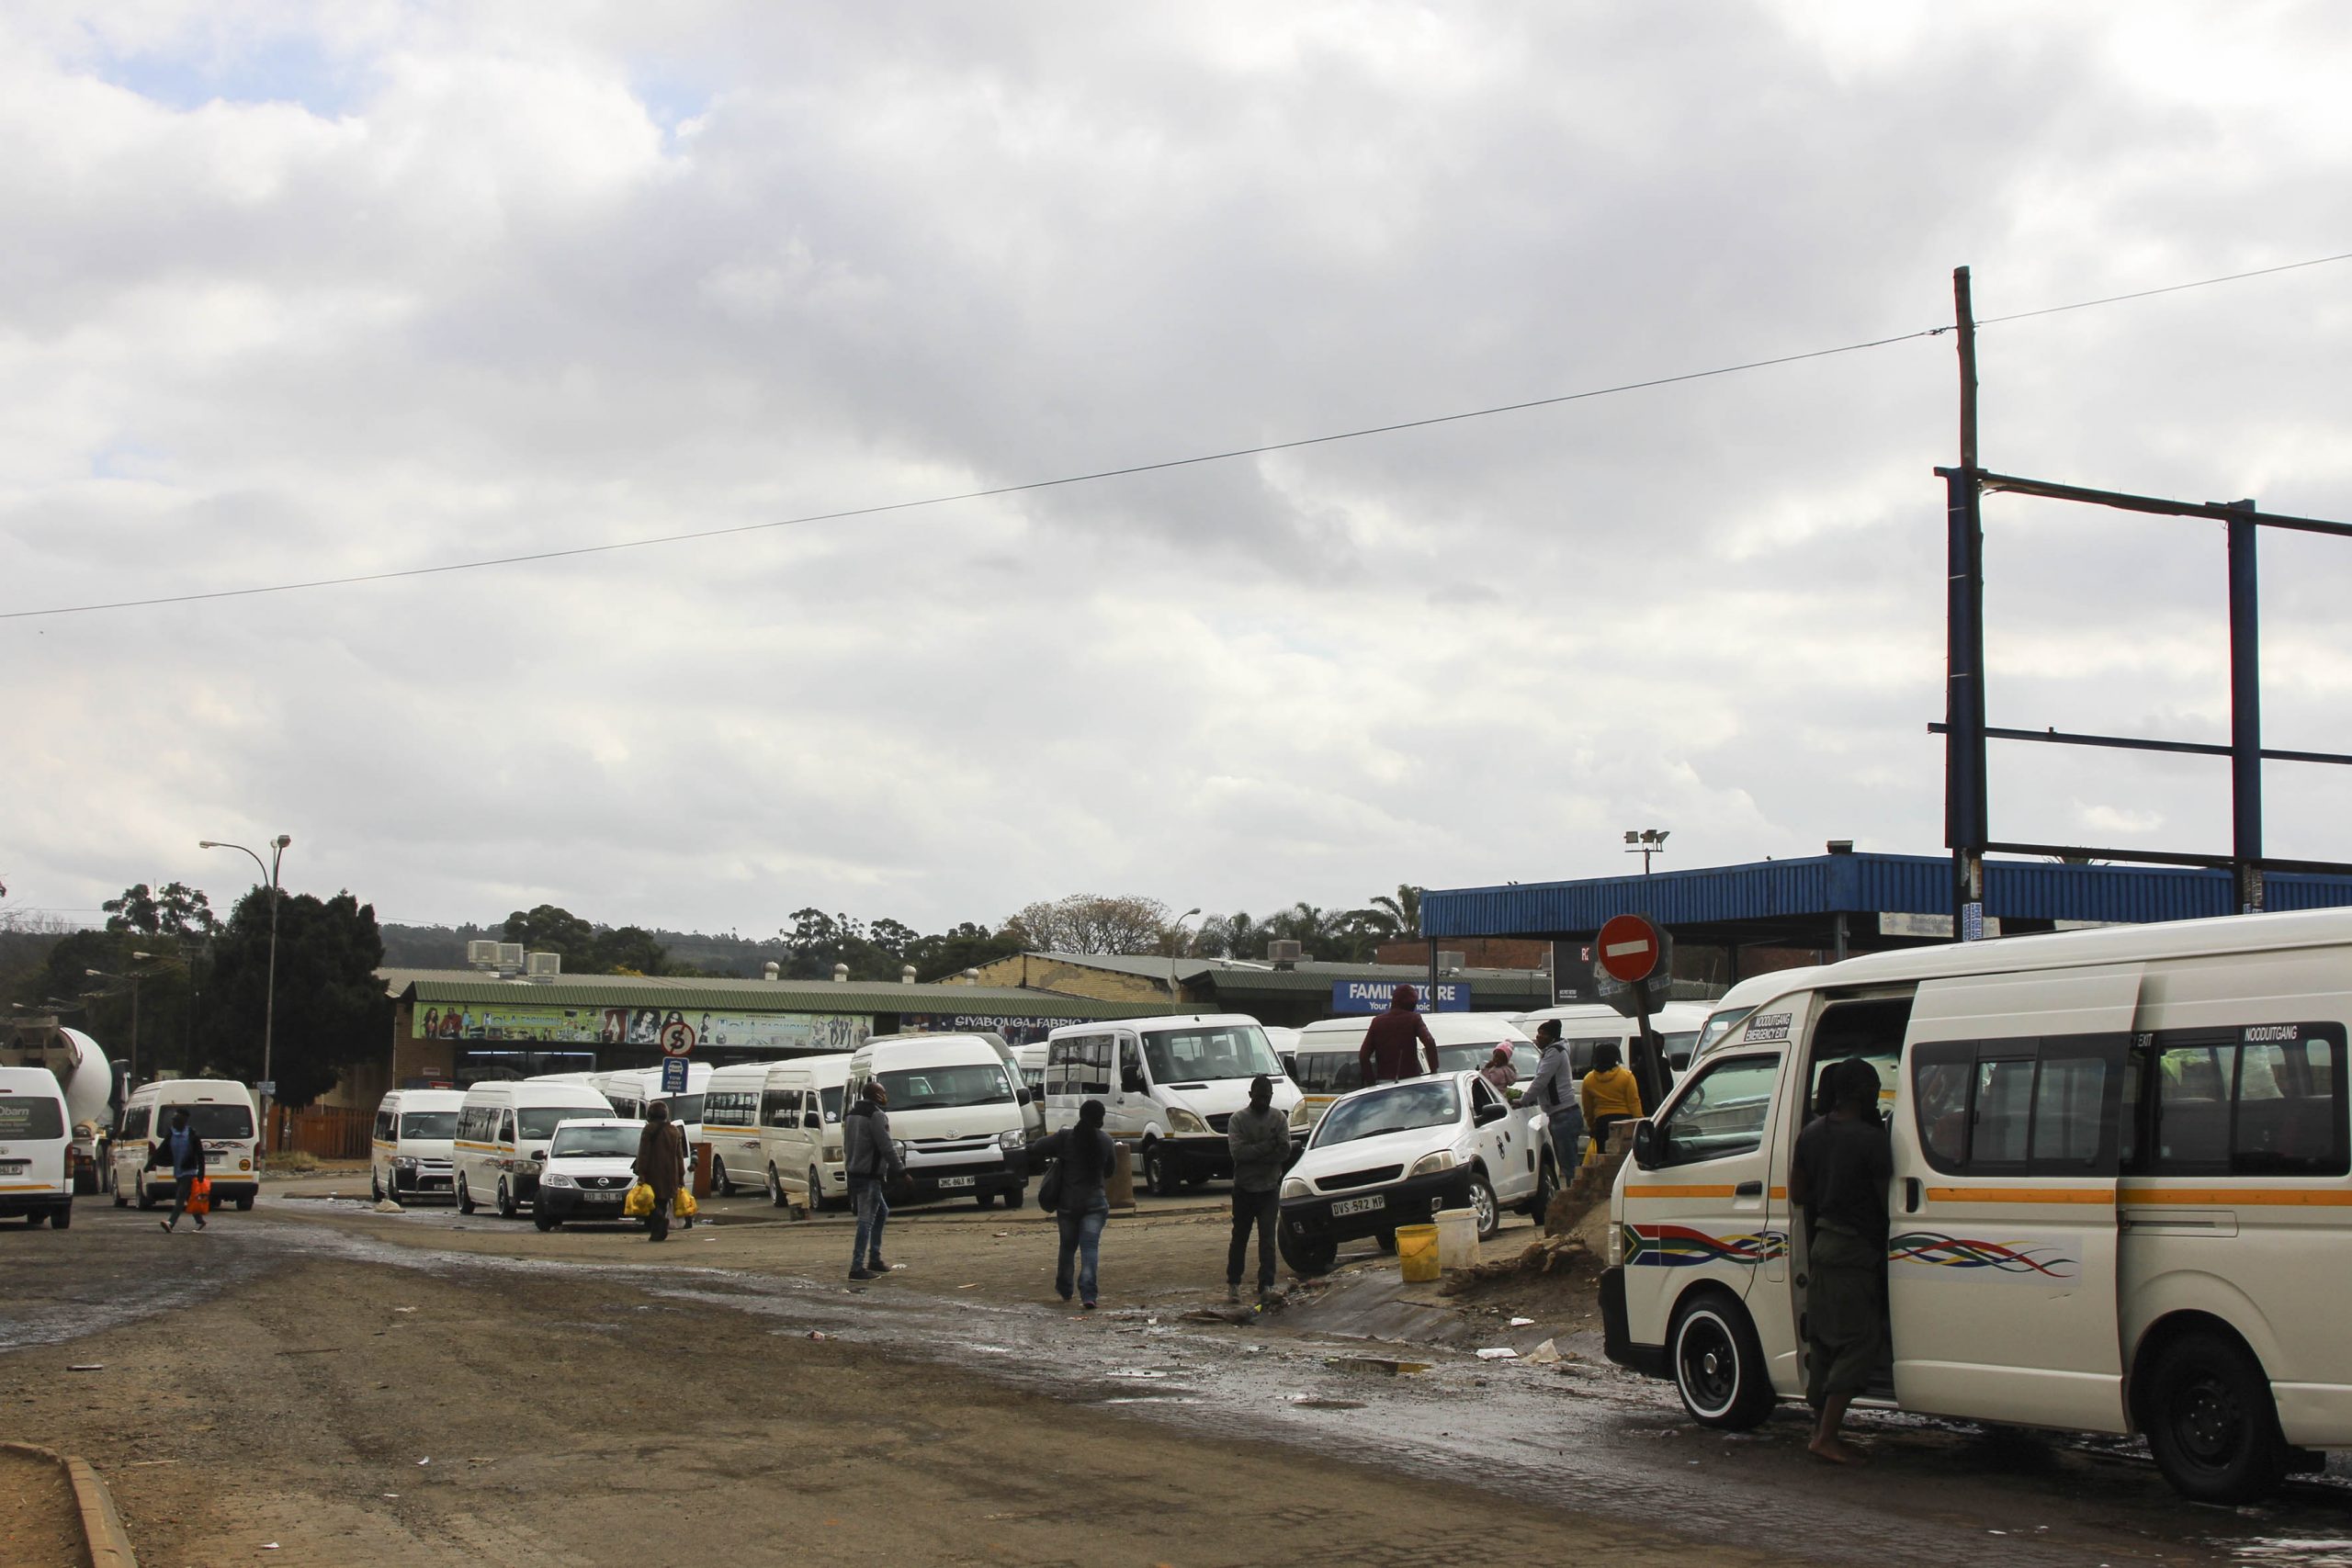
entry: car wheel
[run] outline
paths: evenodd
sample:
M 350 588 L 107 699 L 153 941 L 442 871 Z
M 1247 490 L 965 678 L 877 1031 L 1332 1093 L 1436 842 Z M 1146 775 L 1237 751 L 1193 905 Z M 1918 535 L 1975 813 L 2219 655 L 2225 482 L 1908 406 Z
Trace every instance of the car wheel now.
M 1376 1233 L 1375 1240 L 1380 1251 L 1386 1255 L 1395 1255 L 1397 1250 L 1397 1240 L 1394 1228 Z
M 2160 1471 L 2177 1492 L 2195 1501 L 2235 1506 L 2257 1501 L 2274 1492 L 2286 1472 L 2291 1456 L 2280 1432 L 2268 1381 L 2254 1356 L 2234 1339 L 2217 1333 L 2186 1335 L 2161 1352 L 2154 1365 L 2146 1401 L 2148 1439 Z
M 137 1207 L 142 1211 L 153 1211 L 156 1206 L 156 1201 L 150 1191 L 142 1175 L 138 1184 L 137 1190 Z
M 1023 1207 L 1025 1200 L 1025 1187 L 1016 1187 L 1001 1194 L 1004 1206 L 1007 1210 L 1017 1210 Z
M 1338 1243 L 1327 1237 L 1309 1239 L 1294 1237 L 1284 1226 L 1279 1234 L 1279 1249 L 1286 1265 L 1301 1279 L 1318 1278 L 1329 1273 L 1338 1256 Z
M 806 1183 L 806 1205 L 810 1213 L 815 1213 L 832 1207 L 824 1193 L 818 1169 L 812 1167 L 807 1173 Z
M 72 1206 L 68 1205 L 51 1210 L 49 1217 L 51 1228 L 61 1231 L 69 1228 L 73 1218 Z
M 735 1193 L 736 1189 L 723 1162 L 714 1157 L 711 1171 L 712 1186 L 716 1195 L 722 1198 L 731 1198 Z
M 1474 1171 L 1469 1182 L 1469 1205 L 1476 1223 L 1476 1235 L 1480 1241 L 1491 1239 L 1499 1227 L 1499 1208 L 1492 1186 L 1486 1176 Z
M 251 1212 L 255 1202 L 255 1197 L 251 1195 L 239 1197 L 235 1201 L 235 1205 L 239 1212 Z
M 789 1208 L 788 1195 L 782 1185 L 780 1175 L 772 1164 L 767 1168 L 766 1179 L 768 1196 L 773 1206 L 778 1208 Z
M 535 1207 L 534 1221 L 537 1229 L 543 1233 L 551 1232 L 559 1222 L 550 1216 L 542 1213 L 537 1213 Z
M 1539 1178 L 1535 1190 L 1527 1212 L 1539 1228 L 1545 1224 L 1551 1201 L 1556 1190 L 1554 1166 L 1549 1157 L 1540 1157 L 1539 1162 Z
M 1148 1141 L 1144 1147 L 1144 1174 L 1147 1190 L 1154 1196 L 1164 1197 L 1174 1196 L 1180 1189 L 1168 1162 L 1156 1141 Z
M 1735 1431 L 1750 1429 L 1767 1417 L 1775 1401 L 1763 1353 L 1746 1309 L 1725 1293 L 1703 1290 L 1686 1299 L 1677 1311 L 1668 1332 L 1669 1364 L 1685 1410 L 1702 1426 Z
M 470 1215 L 477 1212 L 477 1206 L 472 1198 L 466 1179 L 462 1174 L 457 1178 L 456 1191 L 456 1201 L 458 1212 L 465 1215 Z
M 498 1182 L 495 1197 L 496 1211 L 500 1218 L 510 1219 L 517 1217 L 518 1207 L 512 1194 L 508 1180 L 503 1176 Z

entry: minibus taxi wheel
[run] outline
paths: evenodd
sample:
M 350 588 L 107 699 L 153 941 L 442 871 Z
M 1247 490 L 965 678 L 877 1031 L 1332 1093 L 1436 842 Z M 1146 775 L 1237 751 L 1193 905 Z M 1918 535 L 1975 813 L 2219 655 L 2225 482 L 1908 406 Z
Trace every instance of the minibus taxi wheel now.
M 772 1163 L 767 1168 L 765 1178 L 769 1199 L 773 1206 L 779 1209 L 790 1207 L 788 1196 L 782 1184 L 779 1173 Z
M 130 1201 L 130 1196 L 124 1191 L 118 1179 L 113 1187 L 113 1205 L 117 1208 L 127 1207 Z
M 1374 1238 L 1380 1251 L 1386 1255 L 1395 1255 L 1397 1250 L 1397 1242 L 1396 1231 L 1392 1228 L 1377 1232 Z
M 1552 1198 L 1555 1194 L 1555 1168 L 1551 1160 L 1547 1157 L 1539 1160 L 1539 1181 L 1526 1211 L 1539 1227 L 1545 1224 Z
M 471 1216 L 478 1208 L 472 1198 L 465 1177 L 461 1174 L 457 1178 L 456 1190 L 456 1201 L 459 1213 Z
M 54 1231 L 69 1228 L 73 1216 L 73 1210 L 70 1203 L 51 1209 L 49 1213 L 50 1225 Z M 37 1213 L 31 1218 L 29 1223 L 35 1224 L 39 1223 L 40 1216 Z
M 1746 1309 L 1726 1292 L 1703 1287 L 1688 1294 L 1675 1312 L 1668 1337 L 1668 1362 L 1686 1412 L 1702 1425 L 1724 1430 L 1746 1431 L 1763 1422 L 1776 1403 L 1763 1353 Z
M 711 1167 L 711 1185 L 717 1195 L 722 1198 L 730 1198 L 735 1195 L 735 1187 L 723 1162 L 714 1158 Z
M 238 1197 L 235 1201 L 235 1205 L 239 1212 L 249 1212 L 254 1207 L 255 1196 L 249 1194 Z
M 991 1209 L 995 1205 L 996 1196 L 994 1190 L 980 1190 L 976 1193 L 976 1206 L 982 1210 Z
M 371 1167 L 370 1192 L 372 1201 L 379 1202 L 384 1200 L 385 1191 L 379 1178 Z
M 1023 1206 L 1025 1196 L 1025 1187 L 1015 1187 L 1002 1193 L 1002 1200 L 1006 1210 L 1017 1210 Z
M 1146 1189 L 1154 1196 L 1170 1197 L 1178 1194 L 1179 1184 L 1168 1160 L 1162 1153 L 1157 1140 L 1147 1140 L 1142 1150 Z
M 2193 1331 L 2173 1341 L 2157 1355 L 2144 1399 L 2146 1433 L 2158 1467 L 2176 1490 L 2191 1500 L 2225 1506 L 2257 1502 L 2276 1490 L 2294 1457 L 2280 1432 L 2269 1383 L 2257 1359 L 2232 1335 Z
M 518 1210 L 506 1178 L 501 1177 L 498 1182 L 495 1198 L 497 1213 L 501 1218 L 511 1219 L 517 1217 Z
M 1279 1235 L 1279 1249 L 1285 1262 L 1300 1279 L 1319 1278 L 1329 1273 L 1338 1256 L 1338 1243 L 1327 1236 L 1306 1238 L 1294 1237 L 1284 1226 Z
M 156 1207 L 156 1201 L 150 1191 L 142 1172 L 138 1183 L 137 1206 L 142 1211 L 151 1211 Z
M 807 1206 L 811 1213 L 831 1209 L 833 1205 L 824 1193 L 818 1170 L 813 1167 L 807 1173 Z

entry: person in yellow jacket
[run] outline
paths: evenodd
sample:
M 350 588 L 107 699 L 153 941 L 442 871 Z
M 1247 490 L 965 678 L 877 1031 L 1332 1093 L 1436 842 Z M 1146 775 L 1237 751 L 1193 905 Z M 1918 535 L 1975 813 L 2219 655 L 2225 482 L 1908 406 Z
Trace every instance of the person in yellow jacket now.
M 1611 1126 L 1621 1119 L 1637 1120 L 1644 1114 L 1638 1085 L 1634 1073 L 1623 1064 L 1619 1046 L 1610 1042 L 1595 1046 L 1592 1066 L 1579 1084 L 1579 1103 L 1591 1142 L 1586 1163 L 1597 1162 L 1605 1152 Z

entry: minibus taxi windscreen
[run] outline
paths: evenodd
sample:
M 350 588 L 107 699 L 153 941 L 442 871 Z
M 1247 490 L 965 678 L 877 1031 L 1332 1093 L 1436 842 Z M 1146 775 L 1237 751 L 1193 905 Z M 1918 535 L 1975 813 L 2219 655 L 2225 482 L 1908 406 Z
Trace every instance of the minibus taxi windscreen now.
M 1422 1079 L 1365 1093 L 1336 1103 L 1317 1126 L 1312 1141 L 1318 1147 L 1398 1132 L 1453 1124 L 1460 1116 L 1460 1102 L 1453 1079 Z
M 400 1135 L 402 1139 L 449 1140 L 455 1138 L 458 1120 L 457 1111 L 403 1111 L 400 1117 Z
M 1734 1008 L 1718 1010 L 1708 1017 L 1698 1034 L 1693 1048 L 1694 1058 L 1708 1052 L 1734 1029 L 1746 1021 L 1757 1009 L 1751 1006 L 1745 1008 Z
M 1190 1030 L 1147 1032 L 1142 1038 L 1153 1080 L 1160 1085 L 1266 1076 L 1283 1077 L 1283 1068 L 1260 1028 L 1254 1024 L 1235 1024 Z
M 560 1122 L 610 1113 L 577 1106 L 541 1106 L 523 1108 L 518 1113 L 520 1137 L 528 1141 L 551 1138 Z
M 0 1095 L 0 1141 L 56 1139 L 65 1135 L 62 1104 L 54 1097 Z
M 550 1146 L 550 1157 L 597 1156 L 632 1157 L 637 1154 L 641 1130 L 638 1127 L 584 1127 L 573 1126 L 558 1131 Z
M 971 1064 L 887 1071 L 875 1075 L 886 1089 L 889 1111 L 956 1109 L 1012 1100 L 1013 1089 L 1001 1064 Z
M 254 1120 L 250 1107 L 244 1105 L 212 1102 L 174 1104 L 168 1108 L 173 1111 L 184 1109 L 188 1111 L 190 1131 L 201 1138 L 215 1140 L 243 1139 L 254 1136 Z
M 669 1119 L 674 1122 L 696 1122 L 702 1121 L 704 1098 L 701 1094 L 682 1094 L 663 1098 L 660 1101 L 668 1107 Z

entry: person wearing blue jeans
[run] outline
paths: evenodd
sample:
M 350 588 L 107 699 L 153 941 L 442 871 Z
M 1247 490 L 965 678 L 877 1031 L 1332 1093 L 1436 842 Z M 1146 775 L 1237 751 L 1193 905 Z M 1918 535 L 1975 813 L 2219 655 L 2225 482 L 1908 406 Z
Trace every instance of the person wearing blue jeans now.
M 1555 1018 L 1539 1023 L 1536 1038 L 1541 1054 L 1538 1068 L 1522 1093 L 1521 1107 L 1532 1105 L 1546 1113 L 1546 1133 L 1553 1146 L 1557 1179 L 1564 1187 L 1577 1173 L 1585 1130 L 1568 1050 L 1563 1045 L 1561 1022 Z
M 885 1195 L 888 1183 L 901 1173 L 901 1165 L 886 1114 L 887 1092 L 878 1079 L 868 1078 L 858 1103 L 844 1117 L 844 1157 L 846 1177 L 856 1218 L 852 1266 L 848 1277 L 854 1280 L 871 1280 L 889 1271 L 880 1254 L 880 1238 L 888 1210 Z
M 1075 1292 L 1084 1311 L 1097 1308 L 1099 1243 L 1110 1212 L 1104 1185 L 1116 1157 L 1112 1139 L 1102 1130 L 1105 1115 L 1103 1103 L 1091 1099 L 1080 1105 L 1077 1124 L 1046 1139 L 1037 1148 L 1040 1156 L 1058 1162 L 1060 1187 L 1057 1213 L 1059 1245 L 1056 1275 L 1056 1293 L 1067 1303 Z

